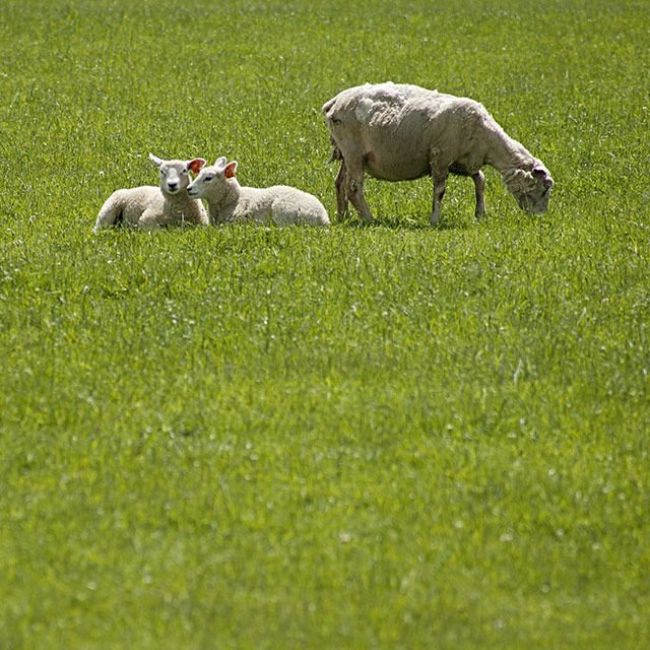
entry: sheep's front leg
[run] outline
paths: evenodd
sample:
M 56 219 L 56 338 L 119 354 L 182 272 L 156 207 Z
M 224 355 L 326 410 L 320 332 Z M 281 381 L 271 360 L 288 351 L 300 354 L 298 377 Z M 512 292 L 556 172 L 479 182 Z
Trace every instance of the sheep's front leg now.
M 346 190 L 347 180 L 347 172 L 345 162 L 342 158 L 341 163 L 335 182 L 337 202 L 337 215 L 340 220 L 344 219 L 348 210 L 348 198 Z
M 431 225 L 436 225 L 439 221 L 441 213 L 441 206 L 446 190 L 446 183 L 448 175 L 448 171 L 446 170 L 443 172 L 432 172 L 433 182 L 433 210 L 430 219 Z
M 485 202 L 484 197 L 485 181 L 485 177 L 482 171 L 479 171 L 472 175 L 472 180 L 474 181 L 475 187 L 476 206 L 475 215 L 478 220 L 485 214 Z
M 363 161 L 354 164 L 348 165 L 347 170 L 345 187 L 348 199 L 350 200 L 364 222 L 369 223 L 373 221 L 372 213 L 364 198 L 364 174 Z

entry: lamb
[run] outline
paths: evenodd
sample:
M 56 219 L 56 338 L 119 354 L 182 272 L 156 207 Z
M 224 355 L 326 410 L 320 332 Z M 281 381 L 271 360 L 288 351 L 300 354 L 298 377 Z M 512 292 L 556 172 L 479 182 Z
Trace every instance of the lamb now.
M 240 185 L 236 177 L 237 161 L 227 162 L 227 157 L 219 157 L 213 166 L 204 167 L 188 188 L 188 193 L 191 197 L 204 198 L 207 202 L 210 221 L 215 224 L 231 222 L 273 223 L 279 226 L 299 225 L 328 226 L 330 222 L 326 209 L 316 197 L 293 187 L 281 185 L 264 188 L 245 187 Z
M 207 161 L 200 158 L 186 161 L 176 160 L 163 160 L 150 153 L 149 158 L 160 170 L 160 187 L 148 186 L 116 190 L 106 201 L 100 210 L 93 231 L 97 232 L 101 229 L 121 222 L 144 229 L 152 229 L 169 225 L 181 225 L 187 223 L 198 225 L 209 225 L 207 212 L 201 202 L 188 196 L 187 189 L 190 183 L 189 170 L 197 174 Z
M 484 191 L 485 179 L 481 167 L 486 164 L 495 167 L 501 174 L 507 188 L 513 195 L 522 209 L 530 213 L 542 213 L 546 211 L 554 182 L 547 168 L 522 145 L 510 137 L 479 102 L 411 85 L 387 83 L 367 84 L 344 90 L 323 105 L 322 110 L 326 118 L 333 147 L 332 159 L 341 161 L 335 184 L 339 219 L 345 216 L 350 201 L 364 221 L 372 221 L 372 214 L 364 198 L 363 184 L 366 171 L 376 178 L 391 181 L 413 180 L 429 174 L 433 180 L 433 209 L 430 219 L 432 226 L 439 222 L 448 173 L 471 177 L 475 184 L 476 217 L 480 218 L 485 212 Z

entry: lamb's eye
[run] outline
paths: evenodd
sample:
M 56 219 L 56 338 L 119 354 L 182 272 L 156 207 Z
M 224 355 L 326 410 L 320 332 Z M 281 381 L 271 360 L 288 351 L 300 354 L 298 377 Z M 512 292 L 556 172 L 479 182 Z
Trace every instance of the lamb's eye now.
M 340 124 L 341 122 L 341 120 L 339 118 L 333 117 L 331 119 L 332 124 Z
M 186 169 L 184 169 L 180 172 L 184 175 L 187 175 L 188 174 L 188 170 Z
M 212 181 L 214 177 L 212 176 L 207 176 L 205 177 L 204 177 L 203 181 L 207 183 Z

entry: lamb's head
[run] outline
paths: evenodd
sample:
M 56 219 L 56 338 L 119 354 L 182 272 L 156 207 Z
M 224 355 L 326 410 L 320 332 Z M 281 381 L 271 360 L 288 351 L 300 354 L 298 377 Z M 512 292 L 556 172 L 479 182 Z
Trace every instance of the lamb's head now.
M 528 168 L 517 168 L 510 170 L 504 174 L 504 181 L 508 189 L 513 195 L 521 208 L 527 212 L 535 214 L 544 213 L 547 209 L 550 196 L 554 183 L 549 171 L 539 160 L 535 160 L 532 166 Z
M 188 187 L 188 194 L 195 198 L 208 198 L 212 201 L 217 202 L 228 193 L 231 180 L 235 178 L 238 163 L 235 161 L 227 162 L 227 157 L 221 157 L 212 165 L 203 167 L 198 175 Z
M 203 159 L 199 158 L 186 161 L 176 160 L 163 160 L 150 153 L 149 157 L 153 164 L 159 168 L 160 172 L 160 187 L 164 194 L 174 195 L 187 189 L 190 184 L 189 170 L 197 174 L 207 162 Z

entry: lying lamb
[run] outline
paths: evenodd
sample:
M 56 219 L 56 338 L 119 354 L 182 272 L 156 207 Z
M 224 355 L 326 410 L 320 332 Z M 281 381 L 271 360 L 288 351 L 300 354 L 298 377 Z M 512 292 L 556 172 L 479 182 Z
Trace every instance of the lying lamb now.
M 372 221 L 372 214 L 364 198 L 363 187 L 365 170 L 376 178 L 391 181 L 413 180 L 429 174 L 433 179 L 433 210 L 430 220 L 435 225 L 440 218 L 441 206 L 449 173 L 471 177 L 475 183 L 476 216 L 481 217 L 485 213 L 483 164 L 491 165 L 501 173 L 507 189 L 513 194 L 521 208 L 531 213 L 545 213 L 554 182 L 547 168 L 518 142 L 509 137 L 481 104 L 469 98 L 461 98 L 411 85 L 388 82 L 353 87 L 343 91 L 323 105 L 322 110 L 326 117 L 333 145 L 333 158 L 342 161 L 336 180 L 337 210 L 339 217 L 344 217 L 350 200 L 364 221 Z
M 160 187 L 148 186 L 117 190 L 109 197 L 100 210 L 94 228 L 94 232 L 120 222 L 146 229 L 151 229 L 168 225 L 181 225 L 185 223 L 200 225 L 209 225 L 208 217 L 205 209 L 200 201 L 192 199 L 188 196 L 187 189 L 190 183 L 189 170 L 197 174 L 206 162 L 203 158 L 186 161 L 176 160 L 163 160 L 149 153 L 149 158 L 160 170 Z
M 236 178 L 237 161 L 227 162 L 226 157 L 221 157 L 211 166 L 204 167 L 188 188 L 188 192 L 191 197 L 203 198 L 207 201 L 210 221 L 215 224 L 229 222 L 273 223 L 279 226 L 292 225 L 307 225 L 324 226 L 329 225 L 330 221 L 325 208 L 315 196 L 292 187 L 279 185 L 261 189 L 241 186 Z

